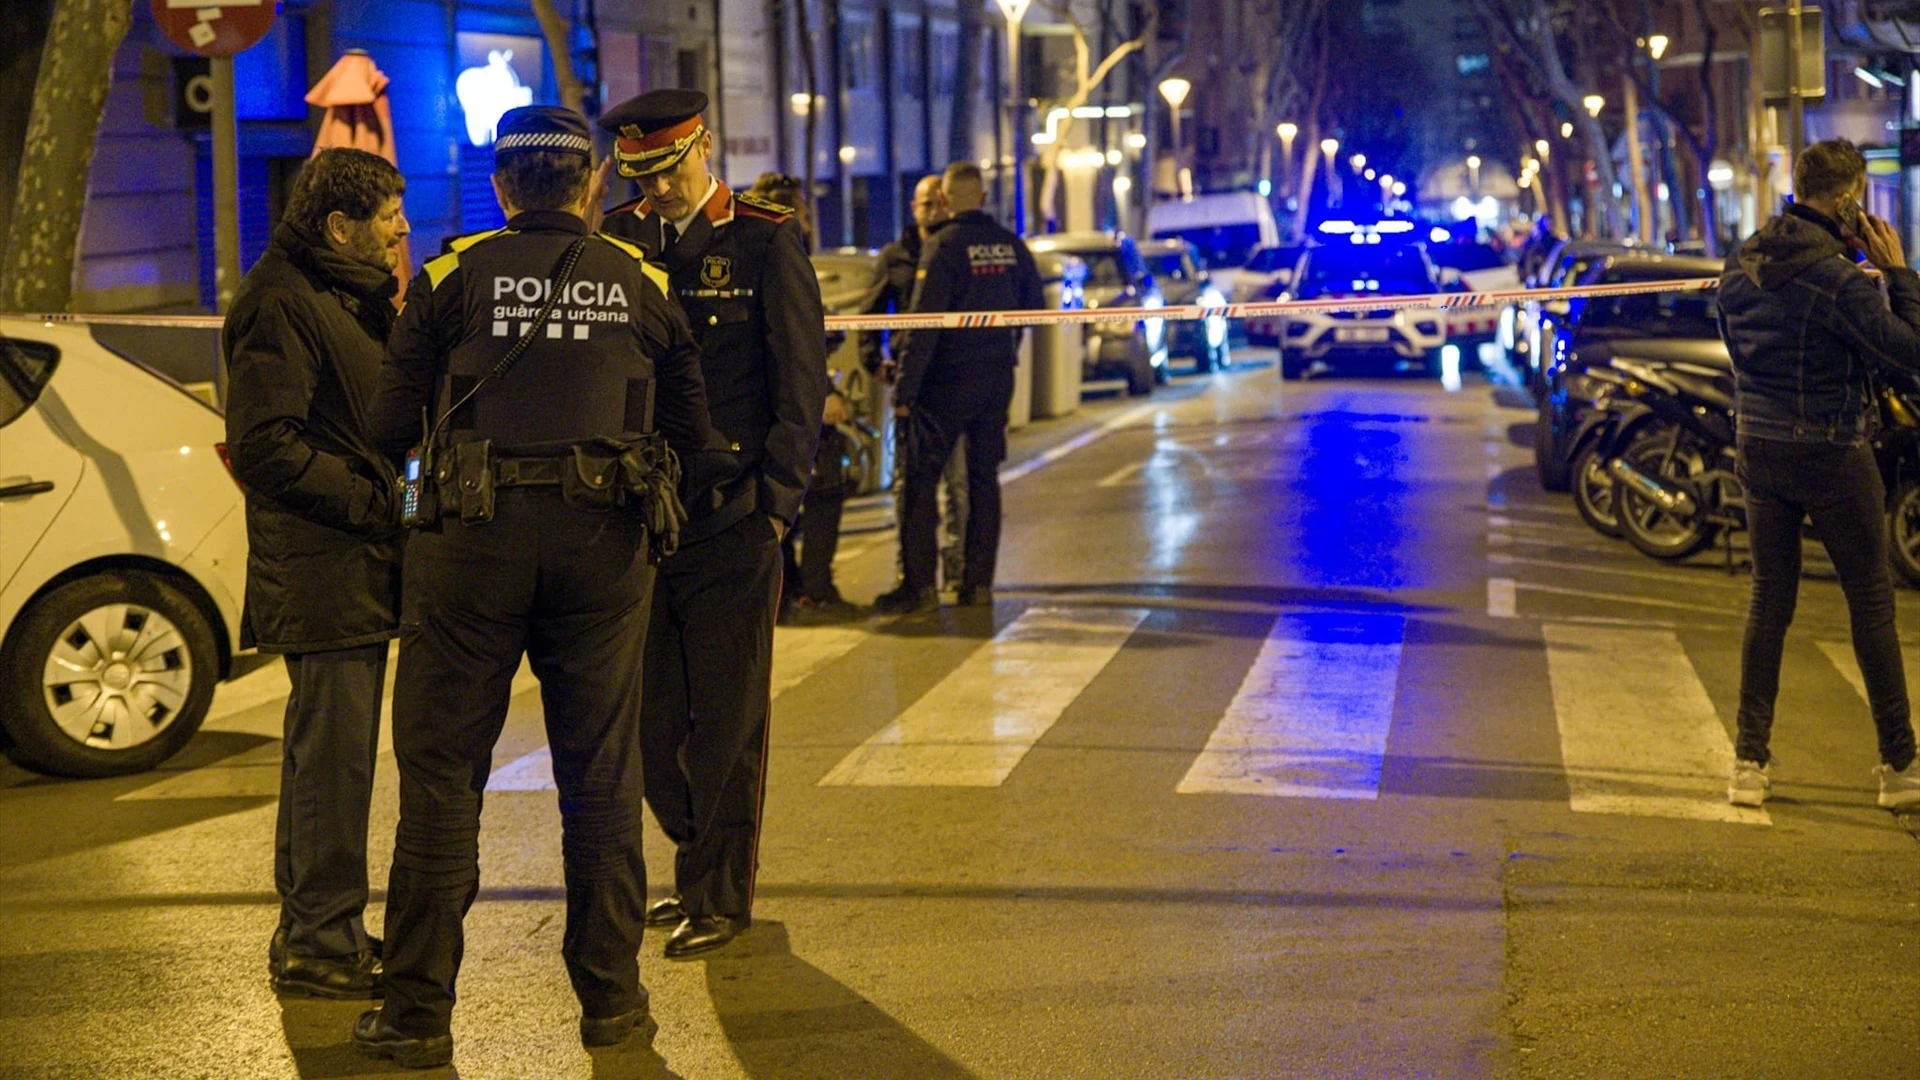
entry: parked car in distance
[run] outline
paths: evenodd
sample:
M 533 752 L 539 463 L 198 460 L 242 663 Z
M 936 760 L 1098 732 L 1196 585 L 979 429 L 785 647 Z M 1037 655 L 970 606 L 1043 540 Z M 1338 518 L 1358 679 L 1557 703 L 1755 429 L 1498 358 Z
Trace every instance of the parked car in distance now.
M 1706 291 L 1648 293 L 1573 299 L 1553 321 L 1535 438 L 1536 471 L 1543 488 L 1565 491 L 1570 484 L 1589 417 L 1602 408 L 1619 380 L 1593 377 L 1591 370 L 1624 359 L 1658 365 L 1681 363 L 1724 370 L 1732 364 L 1718 331 L 1714 294 Z M 1609 254 L 1590 266 L 1577 284 L 1608 284 L 1637 281 L 1662 281 L 1716 276 L 1719 261 L 1696 256 L 1670 256 L 1636 252 Z
M 1281 320 L 1280 373 L 1286 379 L 1300 378 L 1314 367 L 1332 367 L 1370 359 L 1390 361 L 1395 367 L 1417 366 L 1432 375 L 1441 373 L 1441 351 L 1447 341 L 1446 313 L 1438 307 L 1422 307 L 1397 310 L 1290 312 Z M 1420 244 L 1394 240 L 1395 233 L 1334 233 L 1328 240 L 1311 245 L 1303 257 L 1292 288 L 1281 296 L 1317 300 L 1429 294 L 1438 290 L 1435 272 Z
M 1429 258 L 1439 270 L 1442 289 L 1479 293 L 1510 290 L 1520 287 L 1517 267 L 1490 244 L 1467 241 L 1436 242 L 1427 244 Z M 1477 358 L 1479 345 L 1495 341 L 1503 304 L 1475 305 L 1448 308 L 1449 341 L 1461 348 L 1464 358 Z M 1431 235 L 1440 237 L 1442 230 L 1436 230 Z
M 1568 301 L 1560 299 L 1542 301 L 1530 299 L 1521 304 L 1510 305 L 1502 312 L 1496 332 L 1499 343 L 1507 350 L 1512 366 L 1524 376 L 1536 396 L 1544 393 L 1544 347 L 1552 341 L 1551 325 L 1568 312 Z M 1633 250 L 1629 244 L 1608 240 L 1571 240 L 1561 242 L 1546 256 L 1532 278 L 1525 283 L 1528 288 L 1560 288 L 1579 280 L 1596 261 L 1607 255 L 1623 253 Z
M 1168 307 L 1195 305 L 1226 306 L 1227 299 L 1213 283 L 1207 270 L 1191 243 L 1175 239 L 1143 241 L 1138 247 Z M 1167 350 L 1170 357 L 1186 357 L 1193 360 L 1196 372 L 1203 374 L 1228 368 L 1231 361 L 1228 320 L 1222 315 L 1203 319 L 1170 321 L 1166 325 Z
M 1252 303 L 1274 300 L 1291 285 L 1300 259 L 1306 250 L 1305 243 L 1262 246 L 1251 254 L 1246 265 L 1237 272 L 1227 293 L 1233 303 Z M 1249 344 L 1273 345 L 1278 343 L 1278 320 L 1270 315 L 1242 319 L 1245 337 Z
M 1165 306 L 1163 294 L 1151 275 L 1135 241 L 1124 232 L 1084 231 L 1051 234 L 1029 240 L 1029 248 L 1036 254 L 1057 253 L 1075 256 L 1086 264 L 1083 293 L 1085 308 L 1149 308 Z M 1144 317 L 1126 317 L 1087 324 L 1083 376 L 1087 381 L 1124 377 L 1129 395 L 1145 395 L 1167 378 L 1168 354 L 1165 339 L 1166 320 Z
M 1215 269 L 1216 281 L 1225 296 L 1235 296 L 1235 278 L 1257 248 L 1280 244 L 1279 228 L 1268 199 L 1251 190 L 1203 194 L 1154 202 L 1147 210 L 1147 236 L 1152 239 L 1179 238 L 1193 244 L 1206 265 Z
M 9 758 L 30 769 L 69 776 L 107 776 L 147 770 L 182 748 L 202 723 L 218 682 L 230 674 L 239 645 L 247 552 L 243 494 L 224 464 L 224 422 L 216 410 L 181 384 L 140 363 L 123 332 L 112 351 L 83 323 L 0 317 L 0 718 Z

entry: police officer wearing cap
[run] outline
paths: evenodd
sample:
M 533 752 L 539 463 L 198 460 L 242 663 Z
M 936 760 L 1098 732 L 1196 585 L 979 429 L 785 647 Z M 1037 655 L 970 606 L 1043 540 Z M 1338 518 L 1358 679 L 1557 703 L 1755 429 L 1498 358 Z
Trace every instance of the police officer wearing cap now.
M 477 845 L 481 797 L 523 653 L 538 676 L 562 819 L 567 911 L 561 954 L 582 1007 L 581 1038 L 589 1046 L 619 1043 L 647 1013 L 637 965 L 646 894 L 641 848 L 642 779 L 638 740 L 642 658 L 655 574 L 651 561 L 677 524 L 672 448 L 693 455 L 712 439 L 696 344 L 660 273 L 631 244 L 591 232 L 608 171 L 592 169 L 590 128 L 571 110 L 540 106 L 511 110 L 498 123 L 493 181 L 507 227 L 457 241 L 414 280 L 393 333 L 372 423 L 382 447 L 434 482 L 402 487 L 414 526 L 404 570 L 400 648 L 393 721 L 401 810 L 386 904 L 385 1007 L 362 1015 L 352 1034 L 357 1048 L 413 1068 L 443 1064 L 452 1056 L 450 1021 L 463 945 L 462 918 L 478 892 Z
M 637 180 L 644 197 L 609 211 L 605 229 L 638 245 L 663 266 L 698 340 L 714 425 L 728 449 L 687 464 L 688 523 L 679 552 L 662 563 L 647 648 L 642 730 L 647 800 L 666 835 L 676 843 L 675 894 L 649 911 L 649 925 L 674 925 L 665 952 L 676 959 L 723 946 L 747 926 L 751 913 L 764 786 L 774 617 L 781 588 L 780 540 L 796 517 L 810 478 L 827 389 L 822 301 L 800 225 L 787 207 L 727 189 L 708 169 L 715 139 L 702 119 L 708 97 L 696 91 L 659 89 L 605 112 L 599 124 L 616 136 L 615 158 L 620 175 Z

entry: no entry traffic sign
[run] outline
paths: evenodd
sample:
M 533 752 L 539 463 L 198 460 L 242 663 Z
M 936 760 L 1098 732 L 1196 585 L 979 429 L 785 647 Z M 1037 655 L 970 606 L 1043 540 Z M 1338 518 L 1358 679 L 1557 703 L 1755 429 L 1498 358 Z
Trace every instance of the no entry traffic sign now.
M 259 42 L 269 30 L 281 5 L 276 0 L 150 0 L 156 21 L 170 41 L 203 57 L 214 58 L 231 57 Z

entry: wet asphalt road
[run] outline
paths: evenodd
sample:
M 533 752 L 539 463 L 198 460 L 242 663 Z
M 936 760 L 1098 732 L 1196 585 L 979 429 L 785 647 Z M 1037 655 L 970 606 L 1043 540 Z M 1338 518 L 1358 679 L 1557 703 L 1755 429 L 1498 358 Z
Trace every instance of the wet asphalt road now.
M 1744 577 L 1717 553 L 1667 567 L 1594 534 L 1531 477 L 1530 413 L 1472 376 L 1455 392 L 1427 380 L 1331 378 L 1284 386 L 1266 366 L 1166 387 L 1147 403 L 1113 400 L 1016 434 L 997 606 L 855 627 L 781 631 L 763 869 L 753 931 L 713 958 L 669 964 L 651 934 L 641 962 L 657 1022 L 624 1048 L 584 1053 L 558 952 L 563 920 L 558 828 L 536 692 L 517 695 L 496 757 L 455 1028 L 457 1075 L 468 1078 L 1647 1077 L 1920 1077 L 1920 827 L 1873 807 L 1873 735 L 1847 654 L 1845 606 L 1815 558 L 1790 643 L 1776 734 L 1776 797 L 1762 813 L 1729 811 L 1720 792 L 1737 687 Z M 206 731 L 158 773 L 104 782 L 51 781 L 0 766 L 0 1078 L 381 1076 L 346 1044 L 358 1004 L 274 1000 L 261 969 L 275 914 L 270 868 L 283 677 L 272 666 L 224 689 Z M 859 530 L 846 537 L 840 585 L 861 600 L 891 585 L 893 534 Z M 390 754 L 374 799 L 373 874 L 384 881 L 396 804 Z M 1903 637 L 1920 647 L 1920 596 L 1901 593 Z M 649 827 L 651 864 L 666 869 L 670 850 Z M 856 529 L 886 518 L 870 506 L 849 515 Z

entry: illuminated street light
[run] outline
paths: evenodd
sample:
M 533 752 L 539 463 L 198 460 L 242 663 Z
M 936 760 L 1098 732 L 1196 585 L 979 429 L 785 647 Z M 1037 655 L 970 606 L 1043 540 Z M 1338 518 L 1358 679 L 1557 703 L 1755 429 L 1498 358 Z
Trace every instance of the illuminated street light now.
M 1299 130 L 1297 124 L 1290 122 L 1282 122 L 1276 126 L 1276 134 L 1284 141 L 1290 143 L 1297 135 Z
M 1190 93 L 1192 85 L 1188 80 L 1176 76 L 1163 79 L 1158 85 L 1158 90 L 1170 107 L 1171 129 L 1176 182 L 1182 173 L 1181 163 L 1183 155 L 1180 118 L 1182 105 Z
M 1363 174 L 1364 178 L 1370 181 L 1376 179 L 1376 171 L 1368 167 Z
M 1575 129 L 1571 122 L 1562 122 L 1560 129 L 1560 133 L 1563 138 L 1571 138 Z
M 1330 161 L 1338 151 L 1340 145 L 1338 139 L 1330 137 L 1321 140 L 1320 147 L 1324 154 Z
M 1023 118 L 1020 65 L 1021 51 L 1021 24 L 1032 0 L 994 0 L 1007 23 L 1007 57 L 1009 134 L 1013 152 L 1012 170 L 1013 194 L 1013 223 L 1015 232 L 1022 235 L 1026 232 L 1025 176 L 1024 158 L 1027 140 L 1023 137 Z M 847 245 L 852 245 L 850 224 L 847 231 Z M 844 215 L 850 223 L 852 215 Z
M 1365 169 L 1367 160 L 1364 154 L 1356 153 L 1350 157 L 1350 164 L 1354 172 L 1358 173 Z
M 1399 181 L 1395 181 L 1391 186 L 1392 194 L 1396 197 L 1401 197 L 1405 195 L 1408 189 L 1406 183 Z
M 1550 147 L 1546 139 L 1541 139 L 1535 141 L 1535 149 L 1543 163 L 1549 159 L 1550 153 Z
M 1591 117 L 1597 117 L 1606 104 L 1604 97 L 1598 94 L 1588 94 L 1583 99 L 1583 105 Z
M 1662 34 L 1653 34 L 1646 40 L 1650 54 L 1654 60 L 1658 61 L 1664 54 L 1670 43 L 1669 36 Z
M 795 115 L 803 117 L 807 115 L 810 110 L 811 96 L 803 91 L 790 95 L 790 107 Z
M 1140 132 L 1129 132 L 1125 138 L 1125 144 L 1128 149 L 1137 150 L 1141 150 L 1145 148 L 1147 140 L 1145 134 Z
M 850 164 L 857 158 L 857 151 L 856 147 L 849 145 L 844 145 L 839 148 L 838 155 L 841 162 Z
M 1470 186 L 1477 193 L 1479 186 L 1479 172 L 1482 160 L 1476 155 L 1470 155 L 1465 159 L 1470 172 Z

